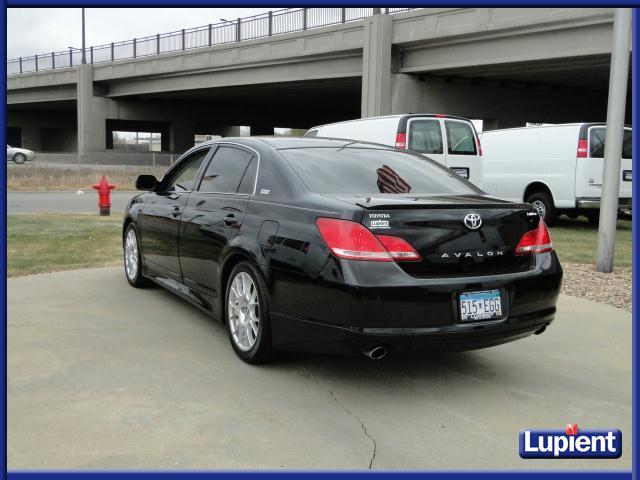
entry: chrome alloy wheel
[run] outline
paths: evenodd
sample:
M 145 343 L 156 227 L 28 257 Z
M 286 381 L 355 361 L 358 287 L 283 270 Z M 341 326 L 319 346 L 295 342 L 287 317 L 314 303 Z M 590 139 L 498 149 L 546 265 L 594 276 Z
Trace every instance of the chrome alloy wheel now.
M 126 234 L 124 250 L 125 270 L 129 280 L 134 281 L 138 273 L 139 263 L 138 250 L 137 237 L 133 228 L 130 228 Z
M 233 340 L 237 347 L 243 351 L 248 351 L 253 347 L 257 339 L 260 327 L 258 291 L 250 275 L 241 271 L 232 279 L 228 297 L 227 317 L 229 324 Z

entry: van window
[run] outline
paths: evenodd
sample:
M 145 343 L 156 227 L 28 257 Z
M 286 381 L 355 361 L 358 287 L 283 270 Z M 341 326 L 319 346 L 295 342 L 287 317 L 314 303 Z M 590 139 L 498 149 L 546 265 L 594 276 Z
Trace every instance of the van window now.
M 310 130 L 303 136 L 308 137 L 316 137 L 318 134 L 318 130 Z
M 590 128 L 589 149 L 589 157 L 594 158 L 604 158 L 606 128 L 602 127 L 598 128 Z M 632 131 L 625 128 L 623 136 L 622 158 L 627 159 L 632 159 Z
M 622 158 L 627 159 L 632 159 L 632 147 L 633 143 L 632 132 L 633 131 L 625 129 L 623 137 L 623 145 Z
M 476 155 L 476 144 L 474 132 L 470 125 L 464 122 L 453 121 L 445 120 L 445 129 L 447 134 L 448 144 L 448 154 L 469 155 Z
M 442 154 L 443 150 L 442 134 L 439 120 L 417 119 L 409 121 L 409 131 L 408 148 L 421 153 Z
M 589 141 L 590 147 L 589 156 L 593 158 L 603 158 L 604 156 L 605 135 L 606 131 L 605 128 L 590 128 L 590 137 Z

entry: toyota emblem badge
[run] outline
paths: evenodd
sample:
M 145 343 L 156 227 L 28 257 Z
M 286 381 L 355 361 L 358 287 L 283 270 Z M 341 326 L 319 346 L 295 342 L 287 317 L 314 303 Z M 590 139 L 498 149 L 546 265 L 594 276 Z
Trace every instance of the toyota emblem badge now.
M 482 220 L 479 214 L 475 213 L 470 213 L 465 216 L 463 221 L 465 226 L 469 229 L 472 230 L 477 230 L 482 224 Z

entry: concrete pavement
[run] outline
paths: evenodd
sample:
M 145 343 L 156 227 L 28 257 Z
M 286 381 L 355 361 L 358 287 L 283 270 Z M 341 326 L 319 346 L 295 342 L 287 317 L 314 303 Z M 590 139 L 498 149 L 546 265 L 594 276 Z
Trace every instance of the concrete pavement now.
M 95 190 L 90 189 L 81 194 L 69 191 L 16 192 L 12 191 L 7 192 L 7 214 L 22 213 L 98 213 L 98 196 Z M 134 196 L 142 192 L 123 191 L 113 190 L 111 196 L 111 214 L 124 214 L 127 203 Z
M 558 318 L 545 334 L 486 350 L 428 357 L 392 358 L 378 363 L 364 358 L 287 354 L 275 364 L 257 367 L 242 363 L 233 353 L 223 327 L 173 295 L 159 288 L 137 290 L 128 286 L 120 267 L 55 273 L 8 279 L 8 469 L 281 469 L 567 469 L 631 469 L 631 315 L 622 310 L 570 297 L 561 297 Z M 623 433 L 623 457 L 618 460 L 521 460 L 518 455 L 518 432 L 524 428 L 563 429 L 566 423 L 576 423 L 582 428 L 620 428 Z

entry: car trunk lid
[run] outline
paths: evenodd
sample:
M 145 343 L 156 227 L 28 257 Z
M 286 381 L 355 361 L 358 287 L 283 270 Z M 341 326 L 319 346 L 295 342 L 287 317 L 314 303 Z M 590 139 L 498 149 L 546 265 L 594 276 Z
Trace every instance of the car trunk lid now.
M 540 220 L 538 215 L 530 205 L 512 203 L 481 195 L 450 196 L 434 195 L 411 196 L 407 195 L 352 196 L 340 195 L 341 200 L 358 205 L 364 209 L 361 223 L 377 235 L 393 235 L 407 240 L 421 255 L 422 261 L 398 262 L 399 266 L 410 275 L 420 277 L 489 275 L 526 271 L 532 267 L 531 255 L 515 255 L 515 249 L 524 234 L 536 228 Z

